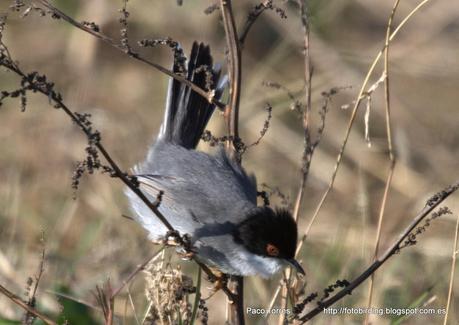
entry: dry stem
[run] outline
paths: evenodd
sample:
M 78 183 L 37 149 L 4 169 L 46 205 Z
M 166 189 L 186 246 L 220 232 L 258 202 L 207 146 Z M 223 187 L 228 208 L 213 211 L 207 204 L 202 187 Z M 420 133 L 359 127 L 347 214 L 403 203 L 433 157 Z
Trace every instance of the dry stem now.
M 447 324 L 449 310 L 452 297 L 453 288 L 454 282 L 455 268 L 456 264 L 456 260 L 458 252 L 458 244 L 459 222 L 459 217 L 458 215 L 456 223 L 455 236 L 453 248 L 450 277 L 449 285 L 447 302 L 446 309 L 446 313 L 444 319 L 443 325 Z
M 13 302 L 31 314 L 32 314 L 39 318 L 44 322 L 49 325 L 57 325 L 57 323 L 30 306 L 25 302 L 18 296 L 14 294 L 7 289 L 1 285 L 0 286 L 0 292 Z
M 210 102 L 223 109 L 225 105 L 214 98 L 213 92 L 207 92 L 194 84 L 186 78 L 175 73 L 154 62 L 148 60 L 140 56 L 129 48 L 122 44 L 118 44 L 112 39 L 99 31 L 90 28 L 81 23 L 78 22 L 55 7 L 46 0 L 36 0 L 42 5 L 50 10 L 53 14 L 69 23 L 75 27 L 92 35 L 113 47 L 114 48 L 128 55 L 128 56 L 146 64 L 175 79 L 186 85 L 205 98 Z
M 220 0 L 220 7 L 222 14 L 228 51 L 228 72 L 230 85 L 229 92 L 229 102 L 225 109 L 225 116 L 227 123 L 229 137 L 233 140 L 228 142 L 228 146 L 233 157 L 236 161 L 240 162 L 241 157 L 239 147 L 240 142 L 238 125 L 239 119 L 239 106 L 240 96 L 241 74 L 241 56 L 240 45 L 232 9 L 232 4 L 231 0 Z M 242 325 L 245 323 L 244 316 L 243 289 L 243 277 L 237 276 L 232 276 L 229 285 L 232 289 L 232 297 L 228 300 L 229 320 L 230 323 Z
M 357 114 L 358 109 L 363 98 L 365 98 L 364 94 L 365 90 L 378 62 L 379 62 L 385 49 L 385 45 L 377 55 L 370 67 L 365 78 L 353 107 L 353 108 L 349 122 L 347 127 L 342 145 L 338 154 L 333 173 L 332 174 L 331 179 L 326 190 L 322 196 L 316 209 L 301 239 L 297 249 L 297 254 L 304 243 L 305 240 L 321 209 L 334 185 L 337 174 L 349 137 L 353 125 Z M 426 4 L 431 0 L 424 0 L 416 6 L 402 21 L 392 33 L 389 39 L 389 43 L 393 41 L 393 40 L 400 30 L 410 19 L 417 12 Z
M 328 299 L 323 301 L 315 308 L 303 316 L 298 319 L 304 323 L 306 322 L 315 316 L 319 314 L 326 308 L 330 306 L 347 295 L 352 293 L 352 291 L 368 278 L 393 255 L 397 254 L 407 238 L 420 222 L 428 216 L 436 207 L 453 193 L 459 189 L 459 181 L 440 192 L 436 194 L 427 201 L 424 208 L 420 211 L 410 224 L 403 230 L 396 241 L 388 248 L 384 254 L 377 259 L 364 271 L 344 288 Z
M 392 138 L 390 114 L 391 110 L 389 78 L 389 40 L 391 32 L 393 19 L 397 10 L 400 0 L 396 0 L 393 6 L 391 14 L 388 21 L 386 32 L 384 58 L 384 70 L 383 75 L 385 75 L 384 81 L 385 89 L 385 106 L 386 128 L 390 165 L 386 183 L 379 213 L 378 222 L 373 261 L 375 261 L 377 257 L 379 249 L 382 227 L 387 199 L 396 163 L 392 145 Z M 371 308 L 374 285 L 374 274 L 371 275 L 369 286 L 369 290 L 367 308 Z M 364 324 L 367 325 L 369 321 L 370 314 L 366 313 Z

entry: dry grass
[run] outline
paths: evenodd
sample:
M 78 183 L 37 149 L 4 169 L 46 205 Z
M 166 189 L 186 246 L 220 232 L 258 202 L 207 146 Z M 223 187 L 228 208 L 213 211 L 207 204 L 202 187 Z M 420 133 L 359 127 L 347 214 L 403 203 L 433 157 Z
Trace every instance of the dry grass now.
M 8 101 L 0 110 L 0 281 L 21 294 L 29 276 L 35 272 L 40 262 L 40 236 L 43 228 L 47 239 L 47 257 L 38 295 L 42 310 L 57 312 L 56 297 L 44 290 L 63 291 L 94 304 L 91 291 L 110 276 L 111 283 L 119 283 L 155 249 L 138 225 L 122 217 L 128 211 L 120 183 L 103 176 L 85 177 L 74 201 L 70 184 L 74 163 L 84 157 L 85 137 L 61 114 L 48 107 L 47 100 L 31 96 L 27 111 L 20 114 L 17 102 Z M 428 196 L 457 178 L 457 150 L 459 143 L 457 104 L 459 100 L 458 6 L 448 1 L 432 1 L 404 29 L 391 47 L 391 83 L 393 143 L 397 159 L 381 232 L 381 250 L 396 236 Z M 141 160 L 161 121 L 167 77 L 125 57 L 87 35 L 60 22 L 33 16 L 23 20 L 11 15 L 5 40 L 14 56 L 29 70 L 39 70 L 53 80 L 70 107 L 93 114 L 93 122 L 101 132 L 106 146 L 125 169 Z M 381 87 L 373 97 L 370 124 L 371 149 L 366 145 L 363 109 L 358 115 L 332 192 L 311 230 L 300 255 L 307 272 L 307 292 L 320 290 L 339 278 L 353 278 L 373 259 L 380 204 L 387 175 L 387 142 L 385 132 L 384 94 Z M 278 187 L 291 198 L 296 196 L 303 139 L 301 120 L 289 109 L 290 101 L 286 93 L 261 86 L 264 80 L 273 80 L 290 89 L 295 95 L 303 96 L 303 67 L 301 27 L 294 6 L 286 6 L 288 19 L 281 19 L 273 12 L 265 12 L 253 27 L 244 46 L 240 133 L 248 144 L 256 140 L 266 118 L 265 101 L 273 105 L 271 125 L 263 140 L 244 155 L 244 167 L 256 172 L 259 182 Z M 325 136 L 313 159 L 299 226 L 304 231 L 329 181 L 350 113 L 339 108 L 354 99 L 371 61 L 384 44 L 387 21 L 393 3 L 379 0 L 353 1 L 312 1 L 311 55 L 314 68 L 312 104 L 316 109 L 322 104 L 320 93 L 336 86 L 354 86 L 334 97 L 330 105 Z M 373 306 L 404 308 L 423 297 L 421 304 L 436 296 L 430 306 L 446 307 L 455 217 L 445 217 L 436 221 L 413 248 L 405 250 L 379 270 L 374 283 Z M 194 39 L 210 42 L 217 60 L 224 61 L 223 29 L 217 14 L 202 15 L 208 1 L 184 1 L 183 7 L 177 7 L 174 1 L 163 2 L 140 0 L 130 3 L 131 38 L 172 36 L 187 49 Z M 79 20 L 96 21 L 107 34 L 118 36 L 118 7 L 110 1 L 88 1 L 84 3 L 57 1 L 56 5 Z M 246 282 L 246 306 L 267 306 L 279 279 L 265 280 L 250 277 Z M 131 299 L 140 317 L 147 308 L 142 277 L 137 277 L 129 290 L 131 297 L 124 291 L 115 310 L 118 315 L 125 314 L 124 299 Z M 207 302 L 210 323 L 219 324 L 225 314 L 224 295 L 219 293 Z M 345 306 L 367 306 L 367 289 L 362 286 L 339 304 Z M 0 296 L 0 317 L 20 320 L 22 311 Z M 154 62 L 169 66 L 170 50 L 163 48 L 143 51 Z M 362 315 L 320 316 L 316 323 L 363 321 Z M 454 281 L 449 321 L 457 324 L 459 281 Z M 417 316 L 409 318 L 409 324 L 442 323 L 443 316 Z M 401 2 L 394 26 L 416 5 L 417 1 L 407 0 Z M 237 23 L 242 23 L 253 1 L 236 5 Z M 183 272 L 195 279 L 195 266 L 172 257 L 173 265 L 181 264 Z M 1 71 L 0 90 L 15 86 L 15 79 Z M 210 124 L 215 134 L 222 134 L 223 119 L 217 113 Z M 126 308 L 127 324 L 136 324 L 130 302 Z M 453 213 L 459 213 L 457 195 L 447 202 Z M 389 316 L 371 318 L 375 324 L 389 323 Z M 263 318 L 247 316 L 248 324 L 263 323 Z M 0 12 L 7 9 L 5 1 L 0 4 Z M 311 118 L 319 121 L 315 110 Z

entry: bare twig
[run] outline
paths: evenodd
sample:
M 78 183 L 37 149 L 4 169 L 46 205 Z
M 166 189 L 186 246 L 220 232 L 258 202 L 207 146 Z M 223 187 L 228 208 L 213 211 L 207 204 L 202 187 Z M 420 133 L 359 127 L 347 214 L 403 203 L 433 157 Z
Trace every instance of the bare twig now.
M 39 318 L 44 322 L 49 325 L 57 325 L 57 323 L 30 306 L 25 302 L 18 296 L 14 294 L 7 289 L 1 285 L 0 286 L 0 292 L 13 302 L 28 312 L 34 315 Z
M 392 180 L 394 169 L 394 165 L 395 164 L 391 163 L 388 174 L 382 199 L 381 204 L 379 211 L 378 223 L 377 228 L 377 233 L 375 243 L 374 253 L 373 260 L 374 261 L 376 260 L 378 255 L 380 242 L 381 233 L 383 220 L 387 199 L 390 187 Z M 374 280 L 374 274 L 372 274 L 370 278 L 368 299 L 367 304 L 368 308 L 370 308 L 372 303 L 372 299 Z M 369 319 L 369 315 L 365 315 L 365 325 L 368 324 Z
M 266 113 L 267 111 L 267 116 L 264 122 L 263 127 L 258 138 L 252 143 L 251 144 L 242 146 L 241 151 L 241 155 L 246 152 L 246 151 L 252 147 L 257 146 L 261 141 L 267 132 L 269 128 L 271 119 L 272 119 L 272 106 L 268 103 L 266 103 L 265 107 Z
M 388 21 L 386 32 L 384 58 L 384 70 L 383 75 L 385 75 L 384 81 L 385 89 L 385 106 L 386 128 L 389 155 L 390 165 L 380 209 L 379 212 L 378 222 L 373 261 L 375 261 L 379 252 L 380 239 L 386 204 L 389 191 L 391 184 L 396 162 L 393 150 L 392 143 L 391 120 L 390 121 L 391 105 L 390 98 L 389 75 L 389 41 L 392 27 L 393 19 L 397 10 L 400 0 L 396 0 L 393 6 L 391 14 Z M 374 285 L 374 274 L 372 274 L 370 278 L 367 307 L 371 308 Z M 367 325 L 369 322 L 370 313 L 366 313 L 364 324 Z
M 122 281 L 121 285 L 112 292 L 112 297 L 113 297 L 117 296 L 126 285 L 141 271 L 144 270 L 147 265 L 152 261 L 154 261 L 165 248 L 165 246 L 163 246 L 156 252 L 146 260 L 133 271 L 132 271 L 126 279 Z
M 458 215 L 456 223 L 454 241 L 451 264 L 451 268 L 449 285 L 447 301 L 446 307 L 446 311 L 444 319 L 443 325 L 446 325 L 448 320 L 448 315 L 450 307 L 452 296 L 454 282 L 455 270 L 456 263 L 458 251 L 458 246 L 459 224 L 459 217 Z
M 301 249 L 308 234 L 329 194 L 333 188 L 339 167 L 341 163 L 350 134 L 353 125 L 357 114 L 358 109 L 363 98 L 365 98 L 364 93 L 370 79 L 375 69 L 377 64 L 381 58 L 384 50 L 385 50 L 385 45 L 382 50 L 377 54 L 368 71 L 355 102 L 354 103 L 350 119 L 347 127 L 342 145 L 338 154 L 334 169 L 330 181 L 326 190 L 322 196 L 306 229 L 297 247 L 297 252 Z M 391 34 L 389 39 L 389 43 L 392 42 L 395 37 L 403 27 L 423 6 L 427 4 L 430 0 L 423 0 L 413 9 L 410 12 L 400 23 Z
M 113 47 L 126 54 L 130 57 L 146 64 L 173 78 L 182 83 L 187 85 L 197 93 L 205 98 L 210 102 L 222 109 L 226 106 L 214 98 L 214 92 L 208 92 L 198 87 L 184 77 L 171 71 L 156 63 L 148 60 L 142 57 L 137 53 L 133 52 L 129 47 L 128 51 L 125 45 L 116 43 L 115 41 L 101 32 L 93 29 L 83 24 L 78 22 L 55 7 L 46 0 L 35 0 L 50 10 L 55 16 L 62 19 L 75 27 L 92 35 Z
M 110 285 L 110 280 L 107 280 L 102 287 L 96 286 L 96 291 L 94 294 L 99 305 L 101 306 L 105 321 L 105 325 L 112 325 L 114 317 L 114 301 L 111 284 Z
M 240 143 L 238 123 L 239 121 L 239 106 L 241 86 L 241 55 L 239 39 L 235 23 L 231 0 L 220 0 L 220 6 L 222 14 L 228 51 L 228 71 L 230 87 L 229 90 L 229 102 L 225 109 L 225 116 L 229 135 L 232 140 L 228 142 L 228 148 L 234 159 L 240 163 Z M 239 276 L 232 276 L 229 285 L 232 289 L 233 296 L 228 306 L 230 318 L 229 321 L 233 323 L 242 325 L 245 323 L 244 316 L 243 289 L 243 277 Z
M 303 201 L 305 187 L 310 168 L 312 157 L 315 147 L 312 143 L 310 127 L 310 117 L 312 109 L 311 104 L 312 80 L 313 71 L 310 53 L 310 27 L 308 14 L 308 9 L 306 0 L 298 0 L 297 2 L 299 7 L 301 23 L 303 30 L 303 46 L 305 93 L 305 106 L 303 110 L 303 117 L 302 121 L 303 125 L 304 141 L 304 146 L 302 159 L 301 178 L 294 206 L 293 215 L 294 220 L 297 221 L 299 216 L 299 212 Z M 286 280 L 282 288 L 281 297 L 281 305 L 286 309 L 288 305 L 288 296 L 289 284 L 291 281 L 292 271 L 290 267 L 286 271 Z M 279 318 L 279 324 L 283 324 L 286 319 L 286 314 L 281 314 Z
M 176 231 L 159 210 L 156 202 L 151 202 L 139 188 L 135 177 L 129 175 L 121 170 L 101 142 L 100 135 L 97 131 L 93 131 L 91 126 L 88 121 L 81 118 L 84 115 L 73 112 L 70 108 L 65 105 L 60 94 L 54 91 L 54 84 L 47 81 L 45 76 L 40 76 L 36 72 L 28 74 L 24 73 L 12 59 L 7 57 L 3 53 L 0 59 L 0 65 L 15 73 L 22 78 L 21 84 L 24 89 L 44 94 L 51 102 L 55 104 L 54 107 L 62 109 L 71 119 L 74 123 L 78 125 L 88 138 L 91 143 L 95 146 L 107 161 L 111 169 L 110 173 L 112 177 L 117 177 L 131 190 L 135 193 L 169 230 L 167 237 L 172 236 L 185 250 L 190 250 L 189 243 L 185 239 L 186 236 L 182 236 Z M 194 259 L 202 268 L 213 282 L 217 280 L 211 270 L 201 263 Z M 235 297 L 227 287 L 223 287 L 222 289 L 231 301 Z
M 135 320 L 137 325 L 139 325 L 141 324 L 139 319 L 138 318 L 134 302 L 133 301 L 132 296 L 130 291 L 129 286 L 127 287 L 128 299 L 130 304 L 134 315 Z
M 312 110 L 311 103 L 312 81 L 312 65 L 310 55 L 310 29 L 307 4 L 305 0 L 297 0 L 300 12 L 300 17 L 303 30 L 304 71 L 305 89 L 305 99 L 306 103 L 303 112 L 303 116 L 304 148 L 302 166 L 301 172 L 302 176 L 294 206 L 293 215 L 294 219 L 297 220 L 299 215 L 299 211 L 302 203 L 304 190 L 308 175 L 314 148 L 310 145 L 312 144 L 310 128 L 310 115 Z
M 399 252 L 400 248 L 405 245 L 405 242 L 412 232 L 419 224 L 422 221 L 443 201 L 459 189 L 459 181 L 458 181 L 432 197 L 426 202 L 425 206 L 412 221 L 401 233 L 398 238 L 386 251 L 383 255 L 378 258 L 364 271 L 352 281 L 343 289 L 330 298 L 321 302 L 318 306 L 303 316 L 298 319 L 304 323 L 322 312 L 326 308 L 330 306 L 347 295 L 352 293 L 352 291 L 368 278 L 393 255 Z
M 120 30 L 120 34 L 121 38 L 120 42 L 126 53 L 133 53 L 133 51 L 131 47 L 130 48 L 128 33 L 128 19 L 130 14 L 128 10 L 127 9 L 127 4 L 128 0 L 123 0 L 123 5 L 122 9 L 119 10 L 121 14 L 121 18 L 119 20 L 120 23 L 122 28 Z
M 28 298 L 28 300 L 27 304 L 31 307 L 35 307 L 36 305 L 36 295 L 40 281 L 42 277 L 44 271 L 45 255 L 45 242 L 44 231 L 42 231 L 41 241 L 42 247 L 42 251 L 40 257 L 40 261 L 37 273 L 34 277 L 34 285 L 32 290 Z M 26 324 L 33 324 L 35 316 L 29 312 L 26 312 L 23 322 Z
M 260 15 L 268 9 L 270 10 L 274 10 L 278 13 L 281 18 L 287 18 L 285 12 L 280 8 L 273 6 L 273 0 L 265 0 L 260 3 L 252 8 L 248 15 L 247 19 L 243 28 L 240 34 L 239 41 L 242 47 L 244 44 L 248 34 L 256 20 L 258 19 Z
M 225 115 L 227 122 L 228 131 L 233 140 L 231 144 L 233 153 L 236 153 L 235 158 L 239 161 L 238 154 L 239 130 L 238 126 L 241 76 L 241 55 L 239 42 L 233 13 L 231 0 L 221 0 L 220 4 L 222 13 L 228 50 L 228 73 L 230 86 L 229 91 L 229 102 L 225 109 Z
M 85 301 L 79 298 L 64 293 L 58 292 L 51 290 L 45 290 L 45 292 L 56 296 L 60 298 L 63 298 L 68 300 L 73 301 L 79 304 L 83 305 L 87 307 L 95 310 L 99 312 L 102 312 L 102 309 L 94 304 L 91 303 L 87 301 Z
M 87 115 L 81 114 L 74 112 L 68 107 L 64 103 L 61 95 L 54 90 L 54 83 L 47 81 L 46 76 L 40 76 L 37 72 L 29 73 L 24 73 L 16 62 L 9 56 L 5 56 L 5 53 L 0 53 L 0 65 L 15 73 L 21 77 L 21 85 L 23 90 L 37 92 L 41 93 L 47 97 L 49 101 L 55 103 L 54 107 L 63 110 L 70 118 L 83 132 L 87 137 L 90 143 L 95 146 L 104 157 L 110 166 L 111 176 L 119 178 L 128 187 L 143 201 L 168 229 L 172 233 L 177 233 L 171 225 L 158 209 L 156 203 L 150 201 L 139 188 L 135 178 L 122 171 L 105 148 L 101 141 L 100 135 L 97 131 L 93 131 L 92 126 L 87 119 Z M 2 42 L 2 48 L 8 49 Z

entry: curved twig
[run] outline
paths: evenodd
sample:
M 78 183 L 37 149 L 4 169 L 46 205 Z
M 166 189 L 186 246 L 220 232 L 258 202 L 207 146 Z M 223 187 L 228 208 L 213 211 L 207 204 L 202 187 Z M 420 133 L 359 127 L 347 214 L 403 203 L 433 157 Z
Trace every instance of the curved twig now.
M 123 172 L 105 148 L 100 139 L 96 140 L 92 140 L 95 146 L 104 157 L 112 169 L 111 176 L 119 178 L 127 187 L 135 193 L 158 218 L 168 229 L 171 234 L 177 240 L 178 244 L 186 248 L 188 246 L 183 237 L 175 230 L 162 213 L 158 210 L 158 206 L 155 202 L 151 202 L 138 187 L 133 180 L 127 173 Z M 66 106 L 59 94 L 55 92 L 52 88 L 39 86 L 32 81 L 28 81 L 31 90 L 38 92 L 44 95 L 58 108 L 62 109 L 90 140 L 93 138 L 93 132 L 90 126 L 86 125 L 70 108 Z M 21 70 L 18 65 L 10 58 L 6 63 L 5 59 L 0 61 L 0 65 L 15 73 L 24 80 L 28 80 L 28 75 Z M 193 259 L 203 270 L 208 276 L 211 281 L 216 281 L 216 277 L 211 270 L 200 262 L 193 258 Z M 222 289 L 230 300 L 234 299 L 234 296 L 230 290 L 225 286 Z
M 205 91 L 184 77 L 173 72 L 154 62 L 148 60 L 142 57 L 137 53 L 133 52 L 130 48 L 126 48 L 126 46 L 117 43 L 112 39 L 99 31 L 90 28 L 74 20 L 74 19 L 55 7 L 46 0 L 35 0 L 52 12 L 55 16 L 64 20 L 73 26 L 92 35 L 120 51 L 128 55 L 128 56 L 146 64 L 173 78 L 182 83 L 187 85 L 197 93 L 207 99 L 209 102 L 214 104 L 222 110 L 225 106 L 224 104 L 214 98 L 214 93 Z
M 318 306 L 303 316 L 298 319 L 304 323 L 322 312 L 326 308 L 330 306 L 347 295 L 352 293 L 352 291 L 368 278 L 382 265 L 392 256 L 399 251 L 404 241 L 421 221 L 435 209 L 443 201 L 459 189 L 459 181 L 431 197 L 426 203 L 424 208 L 420 211 L 410 224 L 404 229 L 397 239 L 386 251 L 383 255 L 378 258 L 364 271 L 348 285 L 343 289 L 330 298 L 321 302 Z
M 24 309 L 31 314 L 32 314 L 39 318 L 44 322 L 49 325 L 56 325 L 58 324 L 46 316 L 42 314 L 35 309 L 30 306 L 26 303 L 18 296 L 14 294 L 7 289 L 1 285 L 0 286 L 0 293 L 1 293 L 7 297 L 16 304 L 23 308 Z
M 230 152 L 235 160 L 240 163 L 241 157 L 241 142 L 239 136 L 239 130 L 238 126 L 239 118 L 239 107 L 241 87 L 241 57 L 240 44 L 233 13 L 231 0 L 220 0 L 220 8 L 222 13 L 228 51 L 228 72 L 230 85 L 229 90 L 229 103 L 225 109 L 225 114 L 230 140 L 228 143 Z M 244 315 L 243 288 L 243 277 L 239 276 L 232 276 L 229 284 L 232 288 L 233 296 L 232 303 L 228 305 L 229 315 L 233 323 L 241 325 L 245 324 Z

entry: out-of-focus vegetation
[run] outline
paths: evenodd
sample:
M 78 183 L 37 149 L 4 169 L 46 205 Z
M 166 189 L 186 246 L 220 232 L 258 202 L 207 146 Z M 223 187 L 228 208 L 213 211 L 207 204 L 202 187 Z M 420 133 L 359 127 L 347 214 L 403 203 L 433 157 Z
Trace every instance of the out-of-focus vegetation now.
M 129 213 L 121 183 L 104 175 L 85 176 L 74 200 L 71 179 L 76 162 L 84 158 L 85 138 L 66 116 L 50 107 L 44 97 L 30 95 L 27 110 L 21 114 L 18 102 L 9 100 L 0 108 L 0 282 L 18 293 L 23 293 L 28 277 L 36 273 L 40 263 L 41 231 L 46 233 L 46 262 L 37 298 L 40 311 L 57 316 L 63 306 L 65 317 L 73 324 L 89 324 L 101 319 L 101 314 L 87 306 L 55 295 L 59 292 L 94 304 L 93 289 L 108 278 L 116 285 L 157 249 L 138 225 L 122 216 Z M 391 47 L 391 86 L 393 131 L 397 162 L 382 231 L 382 250 L 395 238 L 430 195 L 458 178 L 459 116 L 459 6 L 452 1 L 432 1 L 405 26 Z M 24 19 L 10 11 L 4 38 L 13 56 L 28 71 L 39 71 L 55 82 L 65 101 L 73 110 L 91 113 L 106 146 L 124 169 L 141 161 L 161 122 L 168 78 L 61 21 L 44 18 L 32 13 Z M 285 92 L 263 86 L 262 81 L 274 81 L 286 87 L 302 101 L 304 78 L 301 25 L 295 4 L 279 1 L 278 5 L 286 11 L 287 19 L 281 19 L 275 12 L 267 11 L 256 21 L 243 49 L 243 85 L 240 122 L 242 137 L 248 144 L 257 139 L 266 117 L 265 102 L 273 105 L 273 119 L 264 139 L 244 155 L 243 166 L 257 175 L 258 181 L 280 189 L 293 200 L 297 192 L 303 140 L 301 121 L 296 112 L 290 110 L 291 101 Z M 306 292 L 321 290 L 339 278 L 352 279 L 372 261 L 379 207 L 389 166 L 385 130 L 382 87 L 373 94 L 370 120 L 371 147 L 364 140 L 364 106 L 359 113 L 333 190 L 310 233 L 300 255 L 307 274 Z M 314 156 L 300 217 L 300 234 L 304 230 L 329 182 L 351 111 L 340 108 L 355 98 L 369 65 L 383 45 L 391 1 L 365 0 L 311 1 L 311 56 L 314 67 L 313 82 L 314 121 L 319 122 L 317 112 L 323 101 L 321 93 L 333 87 L 346 87 L 330 102 L 325 135 Z M 415 304 L 442 309 L 446 305 L 455 223 L 455 216 L 445 216 L 433 223 L 415 246 L 404 250 L 376 273 L 372 306 L 406 308 Z M 206 16 L 203 12 L 210 2 L 185 0 L 181 7 L 174 1 L 129 1 L 129 36 L 132 41 L 169 36 L 180 42 L 187 52 L 194 39 L 209 43 L 217 62 L 224 62 L 225 47 L 224 32 L 218 11 Z M 95 21 L 106 34 L 118 38 L 120 1 L 61 1 L 54 2 L 56 6 L 79 21 Z M 127 316 L 126 324 L 135 324 L 134 312 L 140 319 L 147 307 L 142 276 L 138 276 L 130 287 L 135 312 L 125 292 L 117 299 L 116 312 Z M 266 307 L 281 276 L 270 280 L 253 277 L 246 280 L 246 305 Z M 218 293 L 207 302 L 210 324 L 221 324 L 225 314 L 224 294 Z M 0 295 L 0 324 L 16 324 L 5 319 L 20 319 L 22 311 Z M 170 48 L 140 49 L 143 55 L 165 66 L 172 64 Z M 339 305 L 366 307 L 368 290 L 365 283 Z M 363 315 L 321 316 L 315 321 L 319 324 L 360 322 Z M 256 1 L 238 1 L 235 6 L 237 24 L 241 27 Z M 415 315 L 405 321 L 410 324 L 440 324 L 442 315 Z M 19 81 L 13 75 L 0 71 L 0 89 L 13 89 Z M 395 26 L 418 2 L 413 0 L 402 1 L 394 22 Z M 196 267 L 171 255 L 173 264 L 181 263 L 184 273 L 195 279 Z M 210 126 L 214 133 L 224 135 L 223 118 L 216 112 Z M 450 316 L 451 324 L 458 322 L 459 302 L 455 293 Z M 372 318 L 375 324 L 386 324 L 400 317 L 384 315 Z M 455 214 L 459 213 L 457 194 L 446 203 Z M 263 318 L 247 315 L 248 324 L 266 323 Z M 10 1 L 1 1 L 0 12 L 7 12 Z M 455 292 L 459 292 L 459 281 L 455 281 Z

